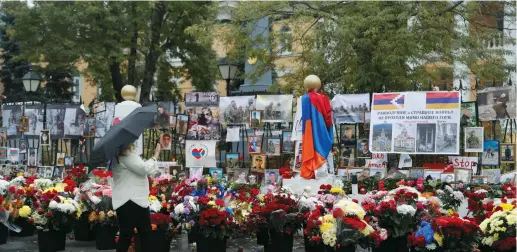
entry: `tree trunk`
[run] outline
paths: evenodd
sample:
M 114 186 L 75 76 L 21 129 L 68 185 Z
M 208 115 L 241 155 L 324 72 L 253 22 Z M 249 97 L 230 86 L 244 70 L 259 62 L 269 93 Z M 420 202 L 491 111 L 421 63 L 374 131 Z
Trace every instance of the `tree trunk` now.
M 118 102 L 122 102 L 123 100 L 122 96 L 121 95 L 121 89 L 122 89 L 124 85 L 120 71 L 120 63 L 116 61 L 116 60 L 113 56 L 111 59 L 111 64 L 109 65 L 111 78 L 112 80 L 114 90 L 117 101 Z
M 163 19 L 166 12 L 168 2 L 160 1 L 156 3 L 153 11 L 150 30 L 151 30 L 150 43 L 148 54 L 146 56 L 144 75 L 141 91 L 140 102 L 143 103 L 149 101 L 149 96 L 151 88 L 153 85 L 157 62 L 158 58 L 158 54 L 161 31 L 163 24 Z
M 136 63 L 137 51 L 138 29 L 138 24 L 136 20 L 137 16 L 136 9 L 136 2 L 131 2 L 131 10 L 134 21 L 133 24 L 133 34 L 131 38 L 131 44 L 129 57 L 128 62 L 128 85 L 132 85 L 135 86 Z

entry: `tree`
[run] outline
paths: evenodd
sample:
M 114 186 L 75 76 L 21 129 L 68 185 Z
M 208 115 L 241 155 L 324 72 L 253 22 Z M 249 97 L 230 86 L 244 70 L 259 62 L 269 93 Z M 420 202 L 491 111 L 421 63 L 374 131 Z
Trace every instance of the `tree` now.
M 66 103 L 71 101 L 73 95 L 72 91 L 73 81 L 72 74 L 73 70 L 71 66 L 67 68 L 63 67 L 56 68 L 48 67 L 43 68 L 39 71 L 43 73 L 43 80 L 46 84 L 44 91 L 43 101 L 47 102 L 51 102 Z
M 471 2 L 467 3 L 446 1 L 442 2 L 395 2 L 377 1 L 373 2 L 341 1 L 339 2 L 255 2 L 237 3 L 235 8 L 228 8 L 232 16 L 229 32 L 219 36 L 226 44 L 231 45 L 229 55 L 235 58 L 257 57 L 258 61 L 256 72 L 250 75 L 252 79 L 266 71 L 277 70 L 276 62 L 280 57 L 279 53 L 285 48 L 278 41 L 285 41 L 286 34 L 272 25 L 288 26 L 292 31 L 290 38 L 297 53 L 296 62 L 297 68 L 283 77 L 288 84 L 283 87 L 288 90 L 294 89 L 301 93 L 303 80 L 308 74 L 317 74 L 325 85 L 340 93 L 368 92 L 386 90 L 395 91 L 417 89 L 427 89 L 429 80 L 437 80 L 443 71 L 452 72 L 453 61 L 466 64 L 474 74 L 484 79 L 503 79 L 514 66 L 511 62 L 504 61 L 504 55 L 512 52 L 502 49 L 489 51 L 483 43 L 501 32 L 496 27 L 480 22 L 478 17 L 494 15 L 493 9 L 506 11 L 503 16 L 515 16 L 515 2 Z M 264 17 L 273 20 L 268 27 L 261 27 L 270 31 L 269 37 L 253 34 L 257 20 Z M 454 20 L 458 18 L 470 21 L 465 27 L 456 27 Z M 444 63 L 445 67 L 428 67 L 438 63 Z M 469 29 L 471 34 L 462 32 L 461 28 Z M 500 4 L 504 4 L 507 8 L 501 8 Z
M 215 55 L 206 42 L 209 32 L 204 33 L 198 32 L 197 25 L 214 19 L 215 8 L 211 2 L 115 2 L 108 1 L 100 2 L 78 2 L 35 2 L 33 8 L 28 8 L 24 3 L 10 2 L 4 3 L 4 10 L 18 19 L 10 33 L 20 42 L 22 56 L 33 62 L 45 62 L 58 65 L 82 62 L 88 63 L 88 72 L 93 80 L 102 84 L 103 95 L 114 93 L 117 100 L 121 101 L 120 90 L 126 82 L 141 87 L 141 102 L 146 102 L 154 82 L 157 65 L 161 61 L 166 61 L 168 57 L 178 57 L 187 59 L 184 68 L 187 78 L 193 77 L 193 83 L 200 91 L 212 86 L 194 80 L 212 81 L 215 76 L 215 69 L 211 62 L 205 60 L 207 56 L 198 54 L 208 52 L 208 55 Z M 110 88 L 115 92 L 104 92 Z M 204 50 L 191 50 L 200 48 Z

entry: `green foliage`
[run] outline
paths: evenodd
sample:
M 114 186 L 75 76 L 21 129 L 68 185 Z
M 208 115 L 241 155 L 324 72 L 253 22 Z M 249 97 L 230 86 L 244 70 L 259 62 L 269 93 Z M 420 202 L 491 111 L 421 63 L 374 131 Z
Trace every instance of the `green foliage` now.
M 277 41 L 285 39 L 285 34 L 273 27 L 273 23 L 291 28 L 297 66 L 292 73 L 284 76 L 288 84 L 285 89 L 301 93 L 303 80 L 308 74 L 317 74 L 325 85 L 329 93 L 348 93 L 378 91 L 396 91 L 416 89 L 427 89 L 429 80 L 439 81 L 441 72 L 451 73 L 453 60 L 468 65 L 474 74 L 483 79 L 504 79 L 514 65 L 504 60 L 503 55 L 514 53 L 503 49 L 487 49 L 486 42 L 501 33 L 494 27 L 477 21 L 482 14 L 491 17 L 498 4 L 506 4 L 504 15 L 515 16 L 515 2 L 470 2 L 466 3 L 446 1 L 438 2 L 392 1 L 352 1 L 324 2 L 238 2 L 235 8 L 228 8 L 232 15 L 232 19 L 230 32 L 218 35 L 228 45 L 237 45 L 230 48 L 229 55 L 236 58 L 258 57 L 257 70 L 248 77 L 253 78 L 266 71 L 275 70 L 275 63 L 281 56 Z M 251 37 L 256 21 L 266 16 L 275 21 L 262 28 L 271 30 L 268 40 L 263 36 Z M 425 68 L 425 65 L 432 66 L 437 63 L 446 63 L 444 67 Z M 456 17 L 470 22 L 454 22 Z M 463 33 L 461 28 L 470 29 L 470 34 Z M 455 76 L 467 73 L 454 72 Z

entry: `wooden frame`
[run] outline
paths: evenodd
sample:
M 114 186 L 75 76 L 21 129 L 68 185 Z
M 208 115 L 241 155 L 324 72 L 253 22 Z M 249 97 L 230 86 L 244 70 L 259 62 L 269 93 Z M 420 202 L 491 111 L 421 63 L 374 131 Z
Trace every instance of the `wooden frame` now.
M 281 155 L 282 145 L 282 139 L 278 137 L 269 137 L 271 138 L 267 138 L 266 147 L 266 154 L 269 156 L 279 156 Z M 274 152 L 270 152 L 269 148 L 269 144 L 271 140 L 274 140 L 273 144 L 274 150 Z M 277 150 L 275 145 L 276 141 L 278 144 L 278 152 L 275 150 Z
M 248 153 L 251 154 L 258 154 L 262 153 L 262 136 L 248 136 L 247 143 L 248 149 Z M 251 144 L 250 146 L 251 141 L 249 140 L 256 138 L 256 142 L 257 148 L 252 148 Z
M 499 148 L 500 146 L 500 163 L 504 164 L 505 163 L 515 163 L 516 155 L 516 144 L 512 143 L 500 143 Z M 509 157 L 509 161 L 508 159 L 507 161 L 504 155 L 506 154 L 506 148 L 504 147 L 511 147 L 510 149 L 512 156 Z
M 457 182 L 470 183 L 470 182 L 472 179 L 472 175 L 473 171 L 471 169 L 463 168 L 455 168 L 454 171 L 455 177 L 455 181 Z M 467 172 L 467 177 L 466 179 L 462 179 L 463 176 L 461 176 L 463 172 Z
M 294 153 L 295 151 L 295 142 L 296 141 L 292 140 L 292 131 L 288 130 L 284 130 L 282 131 L 281 144 L 281 153 L 288 154 Z M 291 142 L 292 150 L 284 150 L 286 146 L 285 143 L 286 142 Z M 290 133 L 291 139 L 290 141 L 286 141 L 287 135 L 288 137 Z
M 262 127 L 262 111 L 260 110 L 253 110 L 249 111 L 249 119 L 248 121 L 250 128 L 255 129 L 263 128 Z M 259 114 L 258 123 L 251 123 L 253 122 L 252 115 L 256 115 Z

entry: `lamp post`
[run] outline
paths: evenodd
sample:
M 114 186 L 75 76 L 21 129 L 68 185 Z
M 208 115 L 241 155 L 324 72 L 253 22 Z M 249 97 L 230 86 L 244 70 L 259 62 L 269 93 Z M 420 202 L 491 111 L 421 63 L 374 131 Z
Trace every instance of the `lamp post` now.
M 230 81 L 234 79 L 235 79 L 236 74 L 238 69 L 238 65 L 231 63 L 229 63 L 226 59 L 222 59 L 218 65 L 220 73 L 221 73 L 222 79 L 226 81 L 226 86 L 227 96 L 229 96 L 230 92 L 229 87 L 230 89 Z

